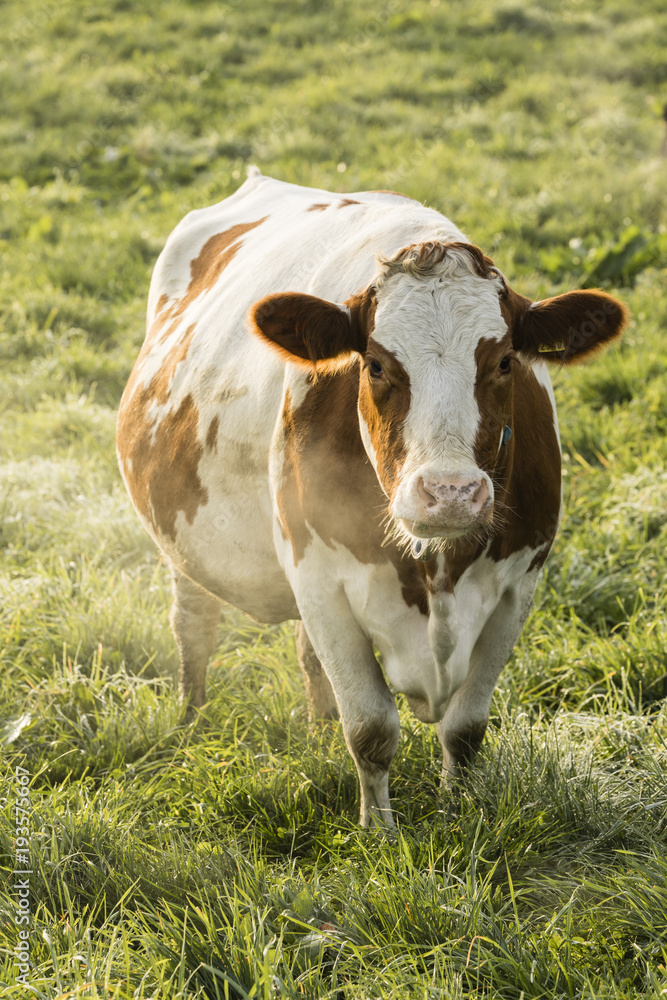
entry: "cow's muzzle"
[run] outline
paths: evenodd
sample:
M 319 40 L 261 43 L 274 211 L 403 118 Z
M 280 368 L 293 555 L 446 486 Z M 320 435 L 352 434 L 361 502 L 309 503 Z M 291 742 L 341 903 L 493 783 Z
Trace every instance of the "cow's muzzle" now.
M 423 472 L 414 476 L 412 481 L 401 497 L 397 497 L 393 512 L 410 534 L 418 538 L 455 538 L 490 526 L 493 520 L 493 486 L 488 476 L 481 469 L 461 472 L 438 474 Z

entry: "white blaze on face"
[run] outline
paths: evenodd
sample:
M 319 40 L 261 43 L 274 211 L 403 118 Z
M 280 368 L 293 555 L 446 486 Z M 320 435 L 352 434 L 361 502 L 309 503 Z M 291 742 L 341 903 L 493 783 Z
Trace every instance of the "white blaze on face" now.
M 493 485 L 488 475 L 476 465 L 475 442 L 482 418 L 475 395 L 477 374 L 476 350 L 481 339 L 501 340 L 508 332 L 500 310 L 498 280 L 479 277 L 463 268 L 454 276 L 430 276 L 423 279 L 401 274 L 386 283 L 379 297 L 373 338 L 397 357 L 410 379 L 410 407 L 402 428 L 406 456 L 392 504 L 392 514 L 411 534 L 423 537 L 455 537 L 468 531 L 493 508 Z

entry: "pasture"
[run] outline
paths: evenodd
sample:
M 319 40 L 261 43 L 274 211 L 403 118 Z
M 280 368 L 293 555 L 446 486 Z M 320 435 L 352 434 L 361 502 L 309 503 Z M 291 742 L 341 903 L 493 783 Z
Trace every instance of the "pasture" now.
M 297 997 L 365 1000 L 630 998 L 667 996 L 667 217 L 667 161 L 659 155 L 665 129 L 667 13 L 659 0 L 519 3 L 514 0 L 237 0 L 146 5 L 120 0 L 7 0 L 3 7 L 0 128 L 0 769 L 0 997 L 138 1000 Z M 179 724 L 167 572 L 131 509 L 117 470 L 114 447 L 115 409 L 141 343 L 149 275 L 167 236 L 186 211 L 224 198 L 240 186 L 249 162 L 282 179 L 344 192 L 373 188 L 399 189 L 449 215 L 497 263 L 517 290 L 538 299 L 577 287 L 602 287 L 626 302 L 633 316 L 620 345 L 581 368 L 553 373 L 565 464 L 565 516 L 521 641 L 500 679 L 485 742 L 452 812 L 439 789 L 440 748 L 433 728 L 418 723 L 400 699 L 402 737 L 389 784 L 400 831 L 394 839 L 359 829 L 356 772 L 336 723 L 310 734 L 291 625 L 267 628 L 228 611 L 210 673 L 206 725 Z M 30 803 L 18 844 L 16 809 L 27 786 Z M 22 941 L 31 968 L 21 982 L 16 949 Z

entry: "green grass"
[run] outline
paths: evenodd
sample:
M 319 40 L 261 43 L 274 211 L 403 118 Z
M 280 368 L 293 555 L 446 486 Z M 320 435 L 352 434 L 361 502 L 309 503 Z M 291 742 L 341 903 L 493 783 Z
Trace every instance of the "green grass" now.
M 142 5 L 8 0 L 3 9 L 0 134 L 0 727 L 4 744 L 0 806 L 0 996 L 51 998 L 395 998 L 616 999 L 667 997 L 667 411 L 665 161 L 660 157 L 667 72 L 662 45 L 667 16 L 658 0 L 542 3 L 424 0 L 253 0 Z M 400 700 L 403 731 L 390 782 L 400 829 L 395 840 L 359 830 L 357 778 L 337 724 L 310 734 L 291 627 L 260 628 L 230 609 L 210 672 L 210 702 L 198 727 L 180 726 L 166 569 L 135 518 L 115 467 L 114 413 L 140 344 L 150 271 L 166 237 L 185 212 L 223 198 L 240 185 L 249 162 L 282 179 L 344 191 L 374 187 L 400 189 L 448 214 L 497 261 L 517 289 L 536 298 L 598 283 L 627 301 L 633 318 L 621 344 L 585 368 L 554 373 L 564 454 L 566 513 L 527 627 L 500 680 L 486 742 L 452 812 L 438 788 L 439 747 L 433 730 L 416 722 Z M 15 766 L 29 771 L 31 800 L 30 991 L 16 981 Z

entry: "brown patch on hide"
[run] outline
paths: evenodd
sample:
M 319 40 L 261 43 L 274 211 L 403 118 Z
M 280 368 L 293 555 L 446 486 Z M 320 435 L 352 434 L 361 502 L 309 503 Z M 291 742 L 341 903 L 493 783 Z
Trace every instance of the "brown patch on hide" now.
M 416 607 L 424 617 L 429 615 L 428 592 L 426 574 L 426 568 L 423 562 L 419 562 L 404 556 L 397 560 L 393 555 L 391 560 L 395 565 L 401 584 L 401 593 L 406 604 L 410 607 Z
M 160 343 L 165 342 L 177 329 L 183 315 L 187 309 L 200 295 L 213 287 L 225 269 L 229 265 L 243 245 L 242 236 L 261 225 L 269 216 L 265 216 L 257 221 L 245 224 L 238 224 L 220 233 L 213 235 L 205 242 L 196 258 L 190 262 L 190 280 L 184 296 L 176 300 L 169 309 L 165 310 L 168 299 L 165 294 L 160 297 L 155 317 L 150 329 L 147 340 L 152 344 L 160 332 Z
M 474 449 L 476 462 L 492 479 L 499 463 L 503 472 L 511 454 L 512 437 L 505 447 L 500 444 L 505 425 L 511 425 L 514 373 L 518 364 L 509 334 L 500 341 L 490 338 L 481 338 L 475 351 L 476 373 L 474 393 L 480 416 Z M 500 371 L 500 367 L 505 358 L 510 358 L 510 366 L 507 372 Z
M 543 549 L 538 551 L 532 560 L 526 572 L 529 573 L 536 569 L 541 569 L 549 553 L 551 547 L 550 543 L 545 543 Z
M 561 503 L 561 463 L 559 446 L 554 424 L 554 414 L 548 392 L 538 381 L 529 365 L 521 362 L 512 346 L 513 324 L 520 323 L 530 301 L 509 290 L 509 295 L 501 297 L 501 311 L 509 327 L 507 337 L 499 341 L 482 338 L 476 350 L 477 377 L 474 391 L 480 414 L 480 421 L 475 444 L 475 456 L 478 466 L 490 476 L 494 485 L 494 521 L 491 531 L 485 536 L 468 538 L 464 536 L 449 543 L 445 551 L 446 575 L 444 589 L 451 592 L 462 575 L 489 545 L 488 554 L 495 561 L 500 561 L 525 548 L 536 550 L 528 572 L 544 564 L 556 533 Z M 504 357 L 511 357 L 509 374 L 502 373 L 498 368 Z M 505 446 L 500 443 L 505 424 L 511 428 L 512 434 Z
M 398 486 L 399 475 L 406 456 L 403 434 L 403 425 L 410 408 L 411 400 L 410 381 L 407 371 L 394 354 L 383 347 L 371 337 L 368 342 L 366 354 L 360 378 L 359 397 L 359 410 L 367 425 L 377 462 L 378 477 L 388 499 L 392 500 Z M 384 371 L 380 378 L 371 375 L 370 365 L 372 361 L 379 363 Z
M 476 444 L 476 457 L 480 465 L 492 478 L 494 485 L 494 521 L 488 555 L 495 561 L 500 561 L 525 548 L 537 550 L 528 570 L 544 563 L 556 533 L 561 505 L 561 458 L 554 422 L 554 414 L 548 392 L 538 381 L 530 367 L 513 360 L 513 372 L 508 378 L 507 409 L 503 405 L 498 413 L 491 413 L 484 397 L 496 391 L 490 386 L 476 386 L 476 393 L 482 417 Z M 455 540 L 446 552 L 449 581 L 452 588 L 471 563 L 480 556 L 489 538 L 475 542 L 463 538 Z M 512 435 L 504 446 L 499 443 L 505 423 L 512 429 Z
M 357 205 L 361 203 L 355 199 L 345 198 L 338 202 L 336 207 L 341 208 L 346 207 L 352 205 Z
M 174 307 L 167 309 L 169 302 L 169 298 L 166 294 L 162 294 L 158 301 L 152 322 L 147 331 L 146 336 L 136 363 L 138 364 L 143 361 L 156 341 L 159 335 L 163 330 L 165 323 Z
M 494 485 L 494 521 L 491 529 L 452 540 L 448 543 L 444 553 L 445 563 L 445 581 L 437 577 L 437 566 L 435 562 L 426 563 L 429 587 L 452 593 L 457 582 L 472 563 L 481 556 L 491 537 L 502 535 L 512 514 L 508 509 L 508 486 L 511 481 L 514 452 L 514 434 L 505 445 L 500 444 L 505 425 L 513 426 L 513 377 L 517 362 L 514 358 L 509 334 L 500 341 L 490 338 L 481 338 L 475 351 L 476 375 L 474 392 L 480 415 L 474 450 L 477 466 L 489 475 Z M 509 353 L 513 357 L 510 370 L 507 374 L 500 371 L 500 364 Z
M 561 502 L 561 460 L 558 440 L 554 424 L 554 413 L 548 393 L 528 367 L 519 366 L 514 376 L 514 392 L 511 447 L 513 454 L 509 482 L 505 484 L 507 513 L 507 522 L 503 530 L 494 537 L 490 550 L 491 557 L 498 561 L 525 547 L 537 549 L 546 546 L 539 556 L 544 560 L 556 534 Z
M 445 577 L 444 584 L 437 583 L 436 590 L 443 590 L 448 593 L 454 593 L 454 589 L 459 579 L 468 568 L 483 552 L 487 541 L 476 537 L 470 538 L 463 536 L 449 542 L 444 552 L 445 566 Z
M 129 490 L 137 509 L 153 526 L 157 533 L 176 540 L 176 521 L 179 510 L 183 512 L 191 525 L 198 509 L 208 501 L 208 492 L 199 479 L 198 468 L 204 450 L 198 439 L 199 412 L 191 395 L 185 395 L 177 409 L 169 411 L 154 425 L 142 405 L 151 399 L 138 392 L 131 408 L 126 411 L 127 419 L 118 429 L 123 443 L 124 466 Z
M 223 271 L 233 259 L 243 244 L 240 237 L 261 225 L 269 217 L 266 216 L 256 221 L 244 224 L 238 224 L 224 231 L 209 238 L 201 249 L 197 257 L 191 261 L 190 268 L 191 275 L 187 293 L 181 304 L 183 308 L 205 291 L 210 289 L 217 281 Z
M 178 366 L 186 358 L 195 329 L 194 323 L 165 358 L 162 366 L 146 387 L 139 384 L 140 367 L 135 367 L 121 402 L 117 426 L 117 445 L 129 491 L 138 510 L 153 526 L 156 531 L 175 540 L 176 534 L 175 524 L 178 511 L 182 510 L 191 524 L 199 507 L 208 501 L 208 493 L 198 476 L 198 467 L 203 451 L 198 436 L 198 409 L 191 394 L 185 395 L 176 409 L 165 410 Z
M 217 450 L 217 440 L 219 428 L 219 417 L 216 415 L 210 422 L 206 437 L 206 446 L 208 450 Z
M 502 341 L 502 352 L 511 357 L 511 390 L 509 396 L 510 412 L 505 421 L 512 431 L 512 436 L 500 453 L 493 477 L 498 507 L 495 530 L 489 553 L 496 562 L 526 547 L 535 549 L 536 553 L 529 567 L 529 572 L 544 563 L 556 534 L 561 502 L 561 461 L 559 444 L 554 422 L 555 415 L 547 389 L 539 383 L 530 366 L 513 352 L 521 351 L 523 332 L 532 301 L 507 286 L 500 298 L 501 313 L 508 328 L 508 338 Z M 481 461 L 488 460 L 493 434 L 501 435 L 500 419 L 493 423 L 489 440 L 484 440 L 484 426 L 489 407 L 488 397 L 480 393 L 478 400 L 482 417 L 482 425 L 478 436 Z
M 157 405 L 161 406 L 165 404 L 169 396 L 173 380 L 177 367 L 187 356 L 196 328 L 196 324 L 191 324 L 185 331 L 181 338 L 172 347 L 163 359 L 161 367 L 152 378 L 147 387 L 139 388 L 142 373 L 143 363 L 150 352 L 150 345 L 144 344 L 129 379 L 121 401 L 119 413 L 119 427 L 122 417 L 124 426 L 127 419 L 127 409 L 131 402 L 135 390 L 142 395 L 142 401 L 139 409 L 145 410 L 153 399 Z
M 378 190 L 376 189 L 369 193 L 373 193 L 391 195 L 405 199 L 415 201 L 411 196 L 408 196 L 402 193 L 391 190 L 386 190 L 382 189 Z
M 490 550 L 491 558 L 500 560 L 526 547 L 536 550 L 527 572 L 540 568 L 545 561 L 556 534 L 561 504 L 561 458 L 552 405 L 547 389 L 538 381 L 530 366 L 519 361 L 513 366 L 512 419 L 507 421 L 513 432 L 507 447 L 507 470 L 503 478 L 506 527 L 495 534 Z M 514 350 L 533 360 L 541 360 L 565 364 L 586 358 L 620 336 L 628 315 L 624 305 L 605 293 L 597 291 L 574 291 L 536 304 L 507 287 L 500 299 L 501 311 L 507 325 Z
M 290 541 L 296 565 L 302 559 L 312 536 L 305 522 L 304 482 L 300 452 L 302 448 L 296 414 L 292 407 L 291 395 L 288 389 L 285 395 L 282 415 L 283 437 L 283 463 L 281 484 L 276 493 L 276 499 L 281 529 L 284 537 Z

